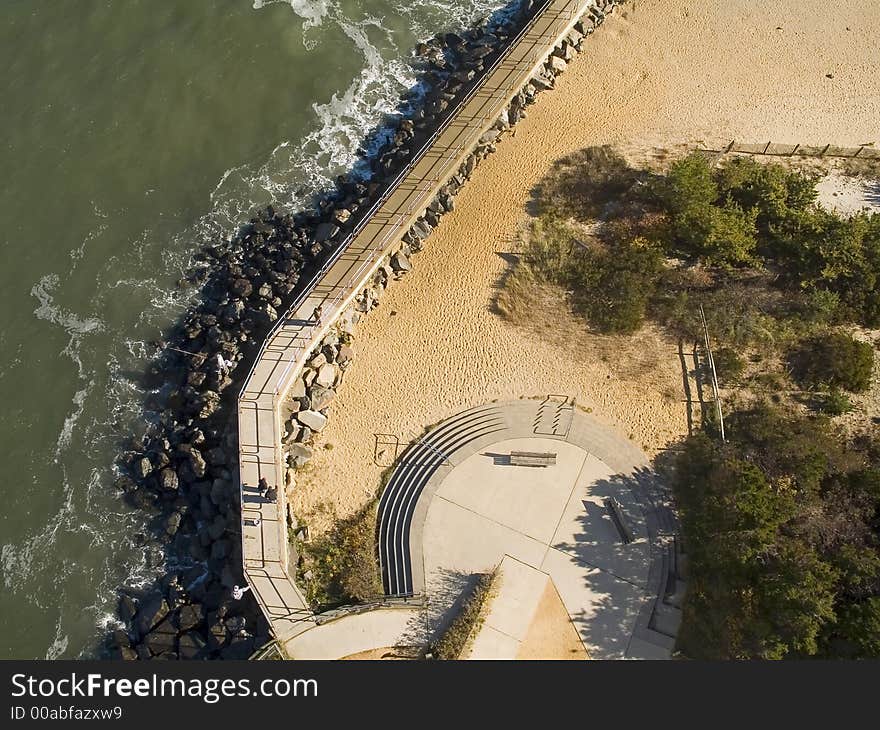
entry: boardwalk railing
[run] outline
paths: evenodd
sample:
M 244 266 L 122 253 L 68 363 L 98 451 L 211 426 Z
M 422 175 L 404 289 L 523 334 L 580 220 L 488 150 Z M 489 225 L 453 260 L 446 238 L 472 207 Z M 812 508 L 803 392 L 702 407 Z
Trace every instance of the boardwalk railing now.
M 540 68 L 555 46 L 569 33 L 577 20 L 594 5 L 594 0 L 545 0 L 457 103 L 353 227 L 317 271 L 300 284 L 300 292 L 268 334 L 239 395 L 240 484 L 242 499 L 242 541 L 245 575 L 277 638 L 283 643 L 316 621 L 290 574 L 286 519 L 286 467 L 281 440 L 280 403 L 313 347 L 372 277 L 382 262 L 461 165 L 521 89 Z M 259 480 L 265 477 L 278 486 L 277 504 L 253 497 Z M 321 306 L 321 322 L 311 322 L 312 307 Z
M 386 185 L 384 192 L 360 218 L 353 228 L 323 264 L 302 288 L 300 293 L 276 323 L 264 340 L 263 351 L 280 327 L 295 313 L 312 294 L 317 284 L 346 251 L 370 220 L 400 184 L 412 171 L 456 117 L 482 87 L 482 82 L 489 77 L 509 55 L 511 50 L 533 26 L 535 22 L 552 4 L 552 0 L 545 0 L 525 25 L 508 43 L 493 63 L 483 71 L 468 91 L 451 109 L 443 120 L 394 179 Z M 348 286 L 331 300 L 326 302 L 329 314 L 360 280 L 360 276 L 363 272 L 399 233 L 401 238 L 406 231 L 402 229 L 421 204 L 417 201 L 404 212 L 398 215 L 394 223 L 380 241 L 372 247 L 371 255 L 352 276 Z M 446 178 L 459 153 L 464 151 L 464 145 L 458 145 L 439 171 L 433 177 L 423 181 L 421 192 L 428 193 L 434 184 Z M 276 384 L 275 391 L 276 396 L 285 377 L 302 352 L 298 352 Z M 243 395 L 247 383 L 261 356 L 257 356 L 242 390 Z M 568 17 L 573 18 L 581 13 L 572 10 L 567 13 Z M 490 121 L 484 117 L 481 122 Z

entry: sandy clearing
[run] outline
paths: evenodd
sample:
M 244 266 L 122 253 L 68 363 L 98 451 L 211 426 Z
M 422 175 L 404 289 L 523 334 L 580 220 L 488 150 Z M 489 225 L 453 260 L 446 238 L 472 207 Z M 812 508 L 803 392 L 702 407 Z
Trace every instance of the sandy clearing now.
M 553 660 L 583 660 L 589 657 L 552 580 L 548 580 L 526 635 L 521 643 L 516 659 Z
M 493 291 L 508 265 L 499 253 L 510 251 L 527 217 L 525 212 L 531 189 L 556 159 L 586 145 L 614 144 L 635 160 L 696 143 L 719 146 L 731 140 L 851 145 L 872 141 L 880 111 L 880 61 L 874 41 L 880 32 L 880 15 L 873 0 L 849 0 L 830 7 L 823 0 L 780 0 L 762 5 L 740 0 L 706 0 L 697 7 L 684 0 L 636 0 L 617 12 L 591 39 L 552 92 L 544 92 L 511 136 L 479 167 L 414 263 L 414 270 L 387 291 L 380 306 L 359 327 L 356 337 L 358 355 L 347 375 L 320 443 L 333 443 L 333 450 L 319 450 L 310 468 L 299 477 L 293 501 L 297 514 L 308 515 L 321 503 L 331 503 L 340 517 L 352 513 L 377 491 L 382 470 L 373 463 L 373 433 L 394 433 L 405 439 L 459 410 L 491 400 L 555 393 L 572 395 L 595 415 L 629 436 L 650 455 L 687 432 L 681 370 L 671 342 L 649 328 L 620 355 L 613 340 L 594 337 L 562 313 L 556 322 L 540 323 L 546 337 L 502 321 L 492 310 Z M 315 517 L 310 525 L 317 533 L 327 526 L 327 517 Z

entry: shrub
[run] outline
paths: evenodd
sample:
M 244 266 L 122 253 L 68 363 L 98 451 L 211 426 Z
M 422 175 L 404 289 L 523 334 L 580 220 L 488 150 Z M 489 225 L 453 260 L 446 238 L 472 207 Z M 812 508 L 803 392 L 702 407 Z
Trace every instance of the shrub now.
M 661 253 L 643 238 L 583 258 L 572 274 L 570 285 L 574 293 L 573 298 L 575 308 L 585 314 L 590 324 L 601 332 L 619 334 L 629 334 L 639 329 L 643 324 L 649 300 L 653 297 L 662 265 Z
M 328 606 L 369 601 L 383 595 L 376 554 L 375 532 L 376 528 L 376 502 L 372 502 L 351 516 L 338 521 L 329 532 L 302 546 L 306 568 L 312 572 L 311 580 L 305 581 L 311 602 L 320 606 Z
M 759 163 L 751 157 L 730 158 L 719 169 L 716 175 L 720 196 L 734 202 L 743 209 L 755 212 L 757 228 L 766 233 L 793 215 L 797 215 L 813 207 L 817 197 L 816 187 L 817 177 L 798 171 L 788 170 L 779 165 Z
M 851 402 L 848 397 L 837 389 L 832 389 L 829 393 L 825 394 L 820 398 L 819 405 L 819 409 L 824 413 L 832 417 L 842 415 L 851 411 L 853 407 Z
M 620 201 L 632 187 L 637 175 L 620 154 L 608 146 L 587 148 L 576 152 L 558 161 L 552 170 L 539 184 L 535 191 L 535 205 L 539 215 L 588 221 L 602 217 L 608 203 Z
M 738 266 L 752 261 L 757 242 L 756 222 L 758 211 L 750 207 L 744 208 L 733 198 L 722 198 L 710 163 L 701 155 L 694 153 L 674 163 L 665 178 L 654 186 L 655 192 L 664 210 L 669 213 L 672 239 L 666 243 L 673 249 L 713 264 L 724 266 Z
M 803 343 L 790 354 L 790 362 L 794 376 L 803 386 L 811 388 L 839 388 L 856 393 L 865 391 L 869 387 L 873 368 L 873 349 L 870 344 L 858 341 L 846 333 L 835 332 L 821 336 L 812 338 Z
M 745 361 L 734 349 L 727 347 L 722 347 L 713 353 L 713 359 L 720 384 L 723 385 L 727 382 L 735 382 L 742 374 L 745 368 Z
M 459 659 L 470 637 L 478 623 L 484 606 L 489 597 L 495 574 L 494 572 L 489 574 L 480 574 L 469 594 L 463 600 L 459 611 L 442 635 L 434 644 L 433 651 L 437 658 L 443 660 L 454 660 Z

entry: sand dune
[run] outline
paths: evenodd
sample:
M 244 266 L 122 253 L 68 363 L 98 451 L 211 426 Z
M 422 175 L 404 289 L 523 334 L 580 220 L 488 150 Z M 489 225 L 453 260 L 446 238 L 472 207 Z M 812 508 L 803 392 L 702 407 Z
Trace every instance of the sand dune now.
M 530 190 L 556 159 L 586 145 L 615 144 L 633 159 L 697 144 L 721 145 L 731 140 L 855 144 L 873 141 L 880 115 L 880 58 L 875 49 L 880 32 L 880 10 L 875 0 L 828 3 L 817 0 L 779 0 L 761 4 L 739 0 L 634 0 L 618 11 L 588 42 L 552 91 L 543 93 L 516 130 L 476 172 L 414 263 L 414 270 L 385 294 L 381 305 L 359 327 L 356 338 L 358 356 L 347 375 L 322 440 L 335 448 L 321 451 L 298 483 L 294 503 L 298 514 L 309 515 L 319 503 L 334 504 L 340 516 L 350 513 L 377 491 L 381 469 L 373 463 L 373 433 L 394 433 L 404 438 L 457 411 L 486 401 L 554 393 L 567 394 L 653 454 L 687 432 L 681 368 L 673 343 L 650 327 L 629 343 L 591 336 L 581 324 L 563 314 L 529 328 L 510 325 L 492 311 L 493 292 L 509 263 L 499 254 L 510 251 L 525 220 Z M 320 530 L 327 522 L 316 517 L 312 529 Z

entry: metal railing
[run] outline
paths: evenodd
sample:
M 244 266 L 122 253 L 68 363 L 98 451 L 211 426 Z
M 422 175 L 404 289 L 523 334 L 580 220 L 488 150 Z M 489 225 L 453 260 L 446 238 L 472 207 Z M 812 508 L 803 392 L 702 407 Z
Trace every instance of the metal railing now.
M 471 87 L 438 124 L 435 130 L 365 213 L 360 216 L 350 232 L 302 288 L 300 292 L 267 334 L 239 392 L 238 403 L 251 402 L 256 406 L 255 399 L 247 397 L 246 392 L 257 367 L 278 333 L 313 293 L 320 281 L 341 258 L 379 210 L 398 189 L 401 183 L 425 157 L 439 137 L 451 126 L 461 111 L 485 87 L 485 83 L 508 57 L 513 49 L 543 16 L 554 0 L 545 0 L 532 14 L 521 29 L 509 39 L 494 61 L 485 69 Z M 459 153 L 478 144 L 479 136 L 475 137 L 443 151 L 445 158 L 440 167 L 413 187 L 414 198 L 405 211 L 396 215 L 395 219 L 378 243 L 374 243 L 359 255 L 369 254 L 331 301 L 325 295 L 320 304 L 338 309 L 342 300 L 350 295 L 355 286 L 360 286 L 365 271 L 375 263 L 377 255 L 388 248 L 393 236 L 404 237 L 404 228 L 418 208 L 425 209 L 430 201 L 429 196 L 439 183 L 448 178 L 454 163 L 459 163 Z M 294 348 L 291 356 L 285 351 L 281 356 L 289 359 L 274 386 L 272 394 L 272 409 L 277 413 L 277 398 L 291 370 L 308 347 L 312 347 L 316 324 L 312 329 L 308 344 Z M 582 6 L 581 0 L 571 0 L 566 7 L 555 12 L 554 17 L 572 21 L 582 16 L 589 6 Z M 467 121 L 468 127 L 477 124 L 481 136 L 504 106 Z M 549 47 L 534 61 L 537 67 L 552 52 L 553 47 Z M 278 468 L 279 440 L 273 437 L 275 467 Z M 505 97 L 521 90 L 517 87 L 503 90 Z M 245 555 L 244 532 L 242 528 L 242 548 Z M 490 90 L 490 97 L 500 90 Z M 292 584 L 298 595 L 299 590 L 291 579 Z M 283 503 L 283 497 L 278 503 L 279 509 Z
M 514 46 L 525 36 L 551 4 L 553 0 L 545 0 L 519 32 L 510 40 L 492 64 L 482 72 L 478 80 L 452 108 L 433 133 L 423 144 L 409 162 L 387 186 L 382 194 L 371 206 L 327 260 L 313 275 L 293 302 L 266 336 L 263 345 L 244 382 L 239 397 L 243 397 L 248 384 L 266 349 L 276 334 L 309 297 L 318 283 L 337 262 L 379 209 L 388 200 L 408 174 L 419 164 L 436 141 L 451 125 L 460 111 L 479 93 L 485 82 L 509 55 Z M 388 239 L 400 229 L 401 222 L 413 214 L 416 208 L 421 206 L 423 200 L 419 199 L 411 204 L 405 213 L 400 214 L 397 221 L 378 244 L 370 248 L 371 257 L 363 263 L 360 272 L 375 260 L 375 254 L 388 243 Z M 441 181 L 466 144 L 461 143 L 448 152 L 449 156 L 440 172 L 431 177 L 428 184 L 420 191 L 424 196 L 433 185 Z M 292 366 L 302 354 L 304 348 L 299 348 L 273 390 L 273 397 L 277 397 L 280 386 Z M 332 306 L 350 293 L 351 283 L 328 304 Z M 577 10 L 570 10 L 563 14 L 570 19 L 578 15 Z M 490 120 L 492 115 L 485 115 L 480 118 L 481 126 Z

